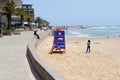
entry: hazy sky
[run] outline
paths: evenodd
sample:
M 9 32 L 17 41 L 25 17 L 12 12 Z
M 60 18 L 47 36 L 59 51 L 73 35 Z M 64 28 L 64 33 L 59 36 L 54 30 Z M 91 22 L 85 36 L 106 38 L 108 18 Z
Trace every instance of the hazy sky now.
M 28 4 L 33 4 L 33 8 L 35 9 L 35 15 L 36 17 L 39 16 L 44 19 L 50 22 L 50 25 L 120 25 L 120 0 L 23 0 L 23 3 Z

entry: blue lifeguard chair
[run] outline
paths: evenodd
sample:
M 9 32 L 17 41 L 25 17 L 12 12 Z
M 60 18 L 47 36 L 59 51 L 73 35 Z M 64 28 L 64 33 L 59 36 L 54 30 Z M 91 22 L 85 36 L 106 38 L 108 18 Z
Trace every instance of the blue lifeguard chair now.
M 54 38 L 53 43 L 52 52 L 50 53 L 65 53 L 65 31 L 63 30 L 54 30 L 53 34 L 54 32 Z

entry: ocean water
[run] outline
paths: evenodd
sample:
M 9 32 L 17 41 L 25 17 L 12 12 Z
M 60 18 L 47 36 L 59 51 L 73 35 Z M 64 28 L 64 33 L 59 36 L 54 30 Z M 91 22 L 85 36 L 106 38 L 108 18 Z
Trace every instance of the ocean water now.
M 64 32 L 66 32 L 66 36 L 75 37 L 101 37 L 99 38 L 104 37 L 120 37 L 120 26 L 92 26 L 91 28 L 83 29 L 71 28 L 67 28 L 69 29 Z

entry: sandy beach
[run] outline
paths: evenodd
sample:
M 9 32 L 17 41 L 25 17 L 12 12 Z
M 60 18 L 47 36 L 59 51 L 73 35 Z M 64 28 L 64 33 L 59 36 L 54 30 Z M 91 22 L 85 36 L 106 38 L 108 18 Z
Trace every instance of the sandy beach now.
M 45 60 L 49 65 L 55 69 L 60 73 L 68 80 L 120 80 L 120 38 L 86 38 L 70 37 L 66 37 L 66 52 L 65 54 L 61 54 L 57 53 L 49 54 L 50 49 L 51 50 L 53 43 L 53 38 L 52 36 L 48 36 L 42 43 L 40 43 L 36 50 L 39 54 L 43 60 Z M 91 53 L 85 53 L 86 49 L 86 44 L 88 39 L 92 40 L 91 41 Z

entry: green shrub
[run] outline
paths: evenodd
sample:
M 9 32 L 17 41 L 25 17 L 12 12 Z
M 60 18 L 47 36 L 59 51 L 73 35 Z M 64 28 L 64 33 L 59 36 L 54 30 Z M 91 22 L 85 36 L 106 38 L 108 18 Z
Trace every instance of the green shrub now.
M 5 35 L 11 35 L 12 31 L 13 30 L 4 30 L 3 33 Z

